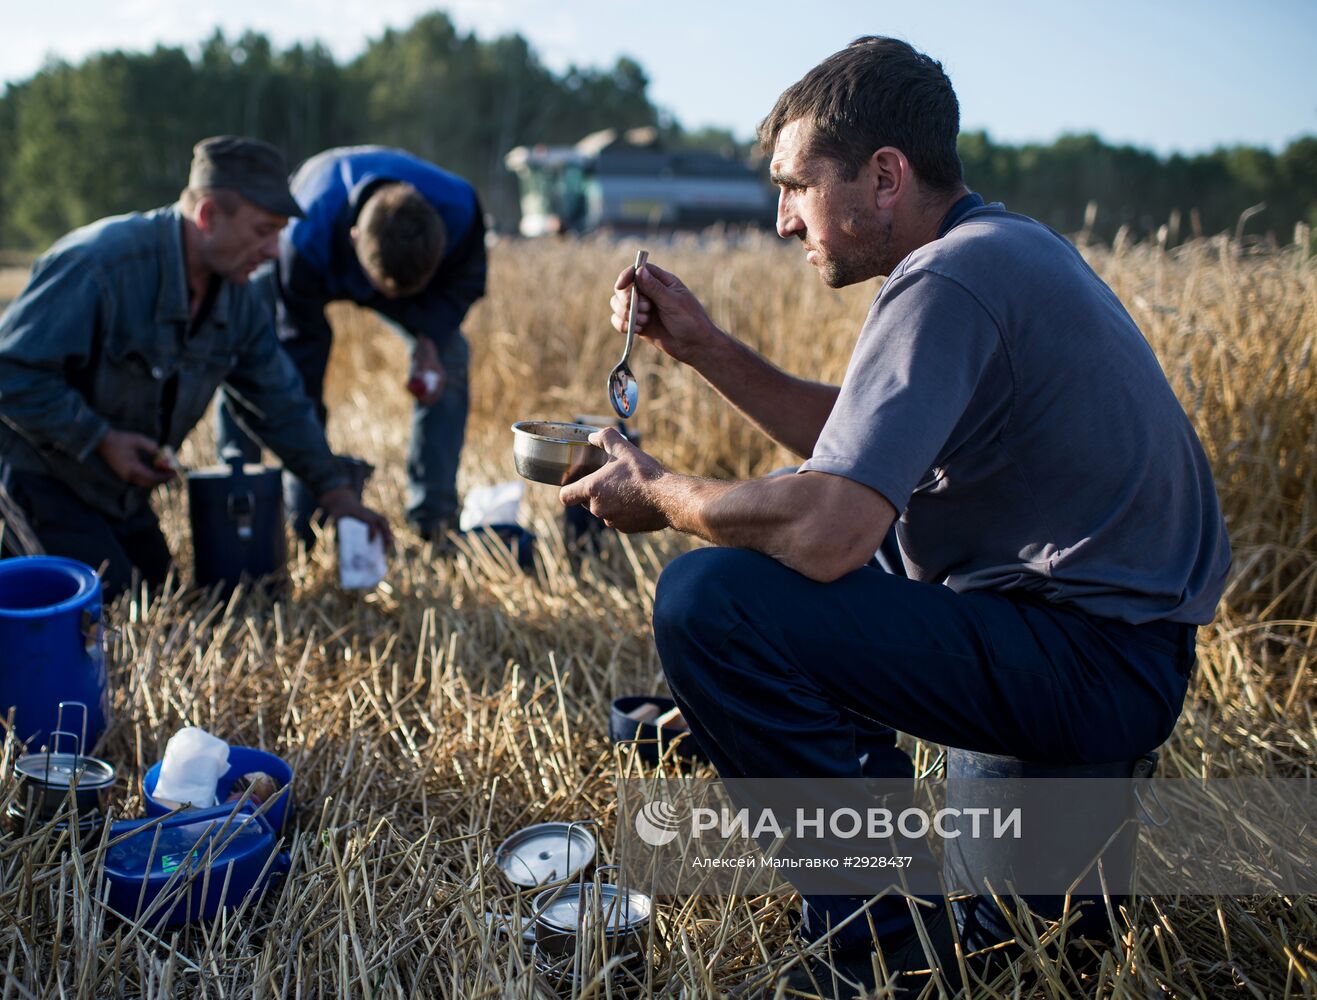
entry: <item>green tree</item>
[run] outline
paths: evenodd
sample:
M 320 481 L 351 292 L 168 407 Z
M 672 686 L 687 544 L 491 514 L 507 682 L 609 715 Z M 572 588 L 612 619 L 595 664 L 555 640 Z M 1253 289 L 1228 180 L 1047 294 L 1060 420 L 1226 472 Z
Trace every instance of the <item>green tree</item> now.
M 523 37 L 513 34 L 486 41 L 458 31 L 445 13 L 435 11 L 369 42 L 359 56 L 341 67 L 320 44 L 279 50 L 260 33 L 246 32 L 232 39 L 217 30 L 191 55 L 181 48 L 99 53 L 76 64 L 55 61 L 0 94 L 0 246 L 36 250 L 69 229 L 108 214 L 150 207 L 172 200 L 185 182 L 192 145 L 209 134 L 240 133 L 267 139 L 285 150 L 291 167 L 327 146 L 377 142 L 405 148 L 469 179 L 479 188 L 485 208 L 510 228 L 518 213 L 515 183 L 502 165 L 507 150 L 521 144 L 569 144 L 598 129 L 657 125 L 669 146 L 746 156 L 753 146 L 717 129 L 688 133 L 650 103 L 647 76 L 639 62 L 626 56 L 607 68 L 572 66 L 559 75 L 546 68 Z M 1300 219 L 1317 225 L 1317 137 L 1299 138 L 1279 154 L 1244 146 L 1162 159 L 1144 150 L 1107 144 L 1093 134 L 1063 136 L 1049 145 L 1002 146 L 984 132 L 966 132 L 959 141 L 968 184 L 985 195 L 1068 233 L 1082 229 L 1090 202 L 1099 206 L 1092 237 L 1110 240 L 1122 225 L 1147 238 L 1174 217 L 1183 220 L 1178 236 L 1233 230 L 1242 212 L 1261 202 L 1267 207 L 1247 224 L 1249 237 L 1289 241 Z
M 511 34 L 487 43 L 458 32 L 445 14 L 437 12 L 423 16 L 404 31 L 387 31 L 345 70 L 344 79 L 360 128 L 360 140 L 402 147 L 471 180 L 480 189 L 485 208 L 511 225 L 516 216 L 516 188 L 503 166 L 503 157 L 515 144 L 570 143 L 599 128 L 654 124 L 659 115 L 646 96 L 648 80 L 637 62 L 623 57 L 608 71 L 570 67 L 559 79 L 546 69 L 523 38 Z

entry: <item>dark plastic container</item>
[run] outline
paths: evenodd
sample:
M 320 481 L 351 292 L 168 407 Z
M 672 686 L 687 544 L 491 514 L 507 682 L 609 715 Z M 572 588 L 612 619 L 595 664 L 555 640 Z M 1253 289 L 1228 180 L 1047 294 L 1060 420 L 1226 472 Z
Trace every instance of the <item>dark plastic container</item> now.
M 1033 882 L 1067 885 L 1088 870 L 1070 897 L 1070 911 L 1081 913 L 1068 936 L 1106 939 L 1111 933 L 1102 897 L 1102 877 L 1110 887 L 1130 886 L 1138 842 L 1134 788 L 1137 779 L 1152 775 L 1157 755 L 1102 765 L 1055 765 L 950 748 L 946 749 L 947 809 L 1024 807 L 1021 838 L 956 837 L 945 840 L 944 872 L 949 888 L 984 892 L 985 881 L 1007 900 L 1010 884 L 1021 884 L 1021 876 Z M 974 896 L 952 904 L 967 950 L 987 947 L 1015 937 L 1010 925 L 990 895 Z M 1053 920 L 1061 918 L 1066 904 L 1065 895 L 1020 895 L 1035 914 Z M 1068 794 L 1062 807 L 1039 809 L 1040 801 L 1055 806 L 1055 794 L 1044 791 L 1045 782 L 1063 780 Z M 1102 875 L 1093 862 L 1100 856 Z M 1113 888 L 1115 898 L 1124 895 Z
M 570 554 L 579 556 L 582 551 L 598 552 L 604 532 L 611 530 L 585 506 L 574 505 L 564 508 L 563 520 L 564 539 Z
M 293 807 L 293 771 L 286 761 L 271 752 L 249 747 L 230 746 L 228 760 L 229 766 L 217 782 L 216 797 L 222 806 L 235 783 L 243 775 L 254 772 L 263 772 L 270 775 L 280 786 L 279 798 L 262 814 L 276 832 L 282 832 L 286 821 Z M 172 807 L 164 805 L 154 798 L 154 791 L 159 778 L 161 763 L 157 762 L 148 769 L 142 779 L 142 788 L 148 816 L 159 816 L 172 812 Z
M 641 695 L 618 698 L 612 702 L 609 723 L 609 736 L 615 742 L 635 741 L 635 752 L 646 762 L 656 764 L 662 754 L 672 745 L 675 756 L 684 760 L 708 762 L 708 758 L 698 744 L 693 734 L 685 730 L 672 730 L 658 727 L 649 722 L 639 722 L 627 717 L 628 713 L 646 703 L 658 705 L 660 715 L 677 706 L 675 700 L 666 697 Z
M 15 734 L 33 749 L 45 742 L 56 726 L 60 702 L 79 702 L 87 707 L 85 751 L 89 753 L 107 724 L 107 684 L 102 625 L 102 592 L 99 578 L 91 568 L 76 560 L 51 556 L 28 556 L 0 560 L 0 716 L 13 707 Z
M 203 589 L 220 585 L 222 594 L 229 595 L 244 577 L 252 581 L 263 580 L 274 590 L 279 590 L 286 576 L 287 558 L 280 469 L 243 464 L 237 451 L 230 453 L 227 465 L 196 470 L 188 474 L 189 511 L 194 552 L 194 583 Z
M 288 856 L 276 853 L 277 835 L 263 816 L 255 816 L 246 805 L 235 814 L 230 804 L 204 810 L 185 812 L 161 821 L 149 819 L 118 822 L 111 825 L 111 840 L 131 834 L 107 850 L 104 863 L 110 908 L 128 921 L 146 915 L 147 927 L 173 927 L 217 916 L 222 909 L 235 909 L 252 894 L 264 892 L 272 876 L 288 871 Z
M 460 533 L 464 535 L 483 534 L 496 540 L 510 551 L 520 568 L 529 574 L 534 568 L 534 552 L 537 536 L 519 524 L 498 523 L 489 525 L 484 525 Z

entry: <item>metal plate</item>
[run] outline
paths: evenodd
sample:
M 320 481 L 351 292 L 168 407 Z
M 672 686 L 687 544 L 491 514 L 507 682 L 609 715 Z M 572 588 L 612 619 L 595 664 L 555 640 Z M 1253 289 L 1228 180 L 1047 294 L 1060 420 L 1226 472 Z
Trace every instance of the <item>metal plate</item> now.
M 575 876 L 594 860 L 596 849 L 595 839 L 583 825 L 553 822 L 536 825 L 522 829 L 505 840 L 499 847 L 495 857 L 495 864 L 513 884 L 529 888 L 569 879 Z
M 22 756 L 14 765 L 17 774 L 48 787 L 66 788 L 73 782 L 75 775 L 78 787 L 85 790 L 99 788 L 113 784 L 115 777 L 114 768 L 106 762 L 96 758 L 66 753 L 38 753 Z
M 580 886 L 569 886 L 539 912 L 539 921 L 556 930 L 575 933 L 592 928 L 598 922 L 602 923 L 604 932 L 609 935 L 629 932 L 644 924 L 650 916 L 651 904 L 649 898 L 638 892 L 620 890 L 617 886 L 604 884 L 598 887 L 599 897 L 596 903 L 594 884 Z

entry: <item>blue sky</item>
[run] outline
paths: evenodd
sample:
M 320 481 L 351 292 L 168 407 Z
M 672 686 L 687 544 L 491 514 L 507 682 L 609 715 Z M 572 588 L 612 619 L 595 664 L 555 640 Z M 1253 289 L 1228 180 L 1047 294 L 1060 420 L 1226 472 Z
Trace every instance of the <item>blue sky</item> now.
M 1317 133 L 1317 0 L 1256 0 L 1251 6 L 1222 0 L 1005 0 L 996 3 L 942 0 L 893 4 L 872 0 L 668 0 L 646 3 L 587 0 L 457 0 L 439 5 L 419 0 L 66 0 L 25 6 L 6 0 L 0 40 L 0 81 L 31 76 L 48 53 L 73 60 L 100 49 L 195 43 L 218 25 L 232 35 L 250 26 L 280 44 L 319 38 L 341 59 L 350 58 L 387 27 L 405 27 L 421 12 L 440 6 L 463 28 L 486 38 L 516 30 L 527 37 L 549 66 L 608 65 L 621 53 L 637 58 L 651 76 L 651 97 L 688 127 L 719 124 L 747 137 L 779 92 L 821 59 L 859 34 L 888 34 L 904 38 L 943 62 L 960 96 L 964 129 L 985 128 L 1000 142 L 1049 141 L 1065 131 L 1095 131 L 1109 142 L 1127 142 L 1161 152 L 1194 152 L 1239 143 L 1279 148 L 1296 136 Z

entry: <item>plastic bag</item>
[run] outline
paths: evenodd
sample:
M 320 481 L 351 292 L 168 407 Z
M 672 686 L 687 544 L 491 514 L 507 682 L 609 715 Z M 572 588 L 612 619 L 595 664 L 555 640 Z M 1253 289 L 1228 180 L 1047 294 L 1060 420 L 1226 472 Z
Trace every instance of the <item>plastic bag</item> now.
M 511 481 L 474 488 L 468 492 L 460 517 L 459 527 L 463 532 L 479 527 L 500 524 L 512 525 L 518 522 L 519 510 L 524 491 L 524 484 L 520 481 Z

